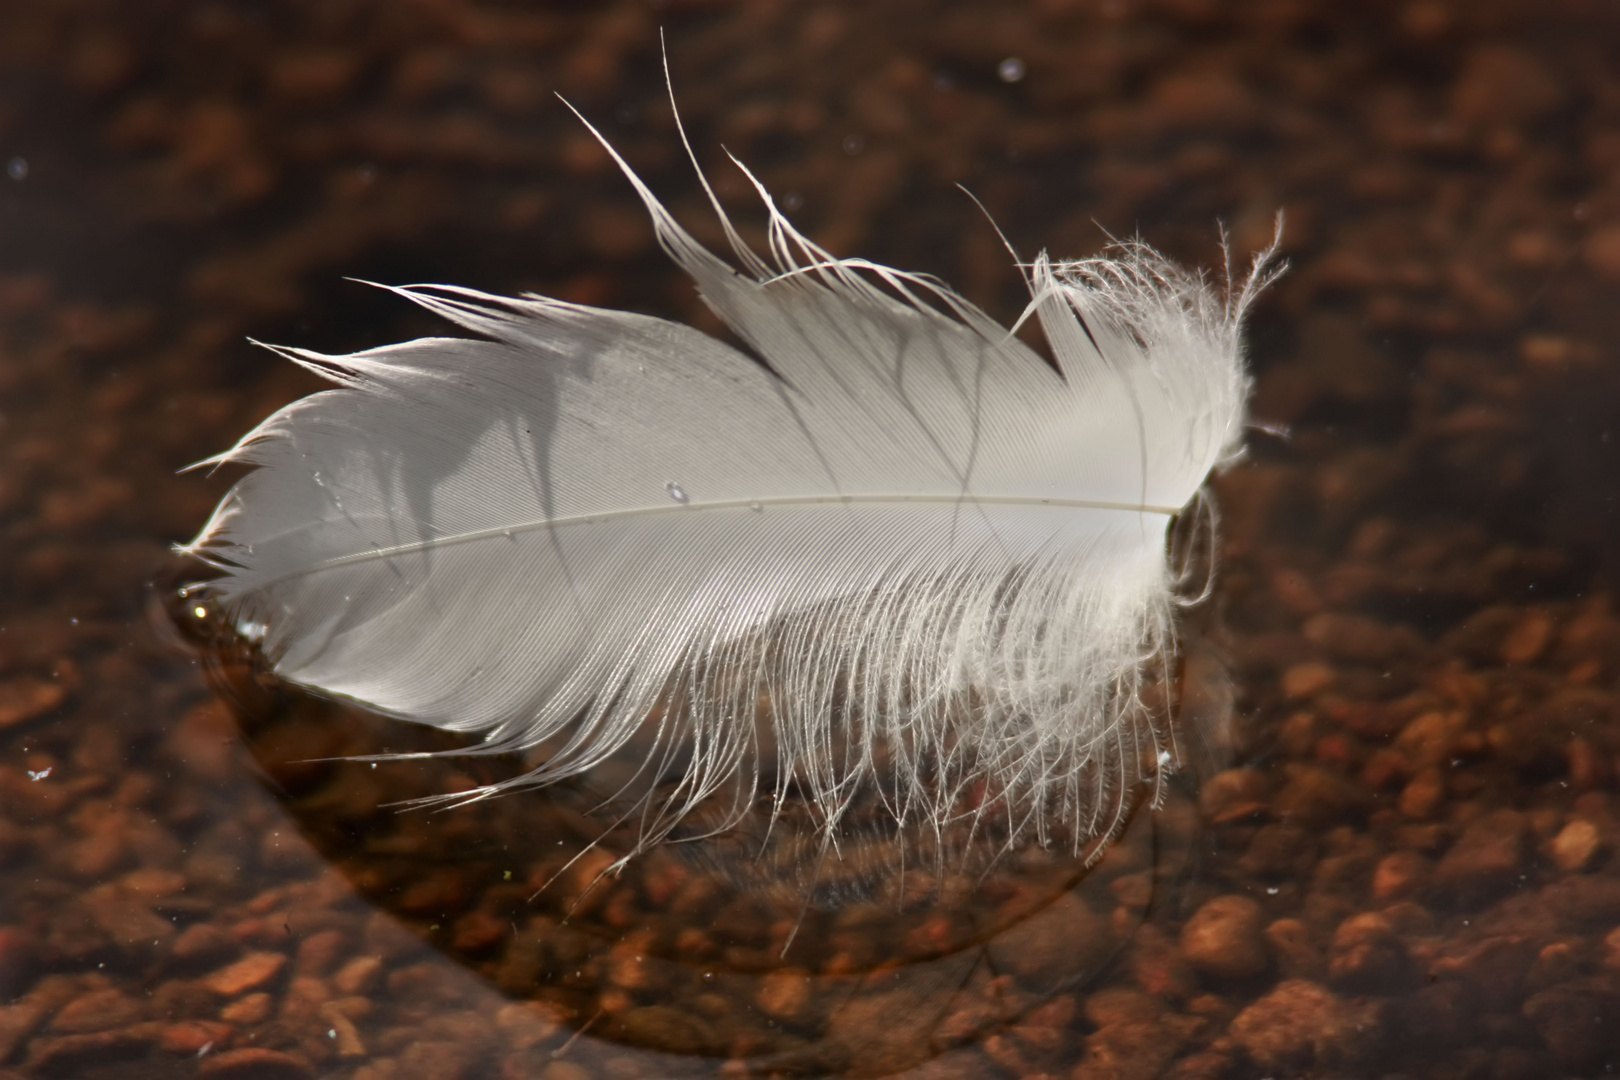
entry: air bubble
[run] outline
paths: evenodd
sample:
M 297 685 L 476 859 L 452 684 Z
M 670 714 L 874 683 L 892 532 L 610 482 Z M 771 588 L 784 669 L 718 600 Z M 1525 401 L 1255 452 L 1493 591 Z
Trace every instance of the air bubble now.
M 676 502 L 682 504 L 688 503 L 689 497 L 687 493 L 681 485 L 673 481 L 666 483 L 665 487 L 670 497 Z

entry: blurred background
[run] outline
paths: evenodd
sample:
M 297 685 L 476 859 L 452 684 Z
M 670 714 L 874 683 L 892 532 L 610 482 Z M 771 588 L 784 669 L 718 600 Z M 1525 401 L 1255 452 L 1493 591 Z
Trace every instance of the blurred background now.
M 488 0 L 330 0 L 318 3 L 33 0 L 0 4 L 0 1077 L 472 1077 L 802 1074 L 1137 1077 L 1598 1075 L 1620 1064 L 1620 838 L 1613 799 L 1620 756 L 1616 405 L 1620 405 L 1620 9 L 1599 0 L 1318 3 L 1297 0 L 1139 0 L 499 3 Z M 626 957 L 708 955 L 681 932 L 723 920 L 711 907 L 652 924 L 674 887 L 650 871 L 596 937 L 513 967 L 520 942 L 553 939 L 494 860 L 447 883 L 427 871 L 466 838 L 438 824 L 355 824 L 352 772 L 297 770 L 312 745 L 399 745 L 399 735 L 305 705 L 240 725 L 162 615 L 174 544 L 199 529 L 230 478 L 178 474 L 318 383 L 247 339 L 342 352 L 443 330 L 427 314 L 346 278 L 532 292 L 718 326 L 657 249 L 638 199 L 558 94 L 594 123 L 700 240 L 722 240 L 674 129 L 660 46 L 696 157 L 747 236 L 764 218 L 727 150 L 756 172 L 802 231 L 833 252 L 937 274 L 1006 321 L 1025 303 L 1018 271 L 968 189 L 1023 256 L 1082 257 L 1130 236 L 1219 275 L 1223 224 L 1241 265 L 1285 213 L 1288 272 L 1255 309 L 1249 337 L 1256 384 L 1250 458 L 1216 483 L 1224 524 L 1216 593 L 1192 624 L 1232 686 L 1231 763 L 1167 829 L 1195 853 L 1173 892 L 1133 855 L 1017 948 L 1086 953 L 1081 921 L 1118 941 L 1061 974 L 1012 959 L 922 1007 L 912 995 L 886 1051 L 882 988 L 838 982 L 841 1007 L 817 996 L 845 969 L 757 970 L 706 1004 L 625 972 Z M 573 963 L 586 986 L 545 994 Z

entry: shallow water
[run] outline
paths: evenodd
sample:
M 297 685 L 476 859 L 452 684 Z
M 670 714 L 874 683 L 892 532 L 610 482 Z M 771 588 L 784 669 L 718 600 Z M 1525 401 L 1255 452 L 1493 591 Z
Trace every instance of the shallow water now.
M 1620 1066 L 1620 620 L 1615 611 L 1620 224 L 1620 24 L 1599 4 L 1413 4 L 1324 11 L 1293 3 L 1042 3 L 613 6 L 543 9 L 486 4 L 176 5 L 135 14 L 115 4 L 11 5 L 0 16 L 0 642 L 0 1076 L 614 1077 L 764 1073 L 985 1077 L 1596 1076 Z M 248 336 L 339 351 L 437 331 L 429 318 L 341 276 L 535 291 L 714 324 L 656 250 L 639 206 L 552 92 L 592 117 L 702 240 L 715 240 L 660 96 L 659 25 L 693 141 L 727 205 L 757 226 L 721 143 L 757 169 L 801 227 L 833 250 L 938 273 L 1003 317 L 1017 316 L 1019 283 L 997 238 L 952 184 L 969 186 L 1021 250 L 1080 256 L 1133 229 L 1183 262 L 1215 264 L 1217 218 L 1242 254 L 1264 243 L 1281 206 L 1290 272 L 1259 305 L 1251 332 L 1257 420 L 1249 458 L 1217 480 L 1222 542 L 1214 595 L 1188 622 L 1186 684 L 1232 685 L 1232 715 L 1210 736 L 1218 766 L 1133 828 L 1093 872 L 1039 859 L 983 884 L 869 873 L 865 902 L 809 905 L 732 850 L 656 852 L 602 883 L 593 856 L 558 874 L 596 827 L 567 798 L 523 796 L 434 813 L 380 808 L 389 801 L 463 788 L 500 762 L 311 763 L 326 754 L 437 746 L 435 736 L 261 686 L 237 668 L 214 680 L 168 619 L 169 544 L 194 534 L 230 478 L 178 474 L 316 383 L 245 341 Z

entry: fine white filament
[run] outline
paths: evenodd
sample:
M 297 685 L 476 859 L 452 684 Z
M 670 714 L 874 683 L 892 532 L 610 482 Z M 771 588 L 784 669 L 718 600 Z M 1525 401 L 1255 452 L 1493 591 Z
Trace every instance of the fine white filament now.
M 404 719 L 484 737 L 476 753 L 544 748 L 543 762 L 522 778 L 471 795 L 579 776 L 634 751 L 644 844 L 666 838 L 699 803 L 728 798 L 730 822 L 764 798 L 800 801 L 831 843 L 856 801 L 875 797 L 907 828 L 994 823 L 999 836 L 1066 837 L 1079 847 L 1113 833 L 1136 790 L 1153 787 L 1177 754 L 1167 708 L 1143 698 L 1173 641 L 1174 579 L 1166 527 L 1241 444 L 1248 387 L 1239 339 L 1242 314 L 1266 280 L 1267 250 L 1241 285 L 1218 289 L 1135 242 L 1082 262 L 1035 261 L 1024 267 L 1050 362 L 935 279 L 830 255 L 792 228 L 760 187 L 769 215 L 769 255 L 750 250 L 718 208 L 737 266 L 698 246 L 615 153 L 668 252 L 753 355 L 666 320 L 528 295 L 518 300 L 442 285 L 393 290 L 477 336 L 418 340 L 341 356 L 276 349 L 337 385 L 283 408 L 213 461 L 251 465 L 186 551 L 219 572 L 196 589 L 257 645 L 280 678 Z

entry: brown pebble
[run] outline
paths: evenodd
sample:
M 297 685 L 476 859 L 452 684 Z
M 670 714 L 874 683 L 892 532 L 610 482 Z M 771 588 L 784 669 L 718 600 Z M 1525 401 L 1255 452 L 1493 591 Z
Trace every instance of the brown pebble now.
M 51 1030 L 67 1034 L 82 1034 L 124 1027 L 139 1021 L 142 1013 L 140 1004 L 117 989 L 107 988 L 89 992 L 67 1003 L 50 1022 Z
M 632 1042 L 669 1053 L 684 1054 L 713 1053 L 718 1046 L 718 1038 L 709 1024 L 700 1017 L 673 1006 L 651 1005 L 629 1009 L 614 1021 L 620 1033 Z
M 1604 968 L 1613 972 L 1620 972 L 1620 926 L 1606 934 L 1603 940 L 1604 953 L 1601 961 Z
M 1523 980 L 1539 952 L 1535 942 L 1525 937 L 1501 934 L 1453 945 L 1447 953 L 1431 960 L 1428 973 L 1431 980 L 1457 980 L 1468 989 L 1469 995 L 1476 1005 L 1498 1010 L 1513 1008 Z
M 79 900 L 94 924 L 128 952 L 139 955 L 159 945 L 172 941 L 177 936 L 173 922 L 155 913 L 148 904 L 115 885 L 109 884 L 93 888 Z
M 1418 653 L 1423 644 L 1422 639 L 1408 627 L 1388 625 L 1368 618 L 1332 612 L 1325 612 L 1307 619 L 1303 630 L 1306 640 L 1324 649 L 1332 655 L 1353 660 L 1380 662 L 1402 655 L 1409 656 Z
M 538 1002 L 514 1002 L 500 1008 L 495 1015 L 495 1023 L 506 1035 L 509 1042 L 518 1049 L 526 1049 L 542 1042 L 557 1034 L 561 1027 L 561 1020 L 554 1007 Z
M 322 1005 L 319 1012 L 320 1019 L 329 1025 L 328 1036 L 333 1040 L 339 1056 L 343 1058 L 355 1058 L 364 1057 L 367 1053 L 367 1049 L 353 1021 L 338 1007 L 338 1003 L 329 1001 Z
M 1290 762 L 1284 769 L 1289 781 L 1271 802 L 1271 809 L 1276 816 L 1288 823 L 1309 827 L 1340 823 L 1361 809 L 1367 798 L 1366 793 L 1358 786 L 1330 769 Z
M 1404 788 L 1399 798 L 1398 805 L 1401 813 L 1411 820 L 1424 820 L 1434 816 L 1445 798 L 1445 783 L 1443 775 L 1438 768 L 1428 768 L 1417 774 Z
M 309 976 L 293 976 L 281 996 L 279 1015 L 281 1020 L 290 1024 L 297 1024 L 317 1015 L 321 1007 L 329 1002 L 332 995 L 329 987 L 323 980 Z
M 1132 939 L 1129 957 L 1131 973 L 1138 984 L 1150 994 L 1182 998 L 1196 991 L 1195 974 L 1185 958 L 1178 944 L 1168 940 L 1149 923 L 1140 923 Z
M 1158 996 L 1128 987 L 1109 987 L 1093 993 L 1086 998 L 1084 1006 L 1085 1017 L 1094 1026 L 1100 1028 L 1129 1023 L 1151 1023 L 1157 1021 L 1164 1012 L 1164 1005 Z
M 1374 791 L 1380 791 L 1410 776 L 1410 767 L 1405 757 L 1391 748 L 1383 747 L 1369 755 L 1361 771 L 1361 780 L 1366 787 Z
M 1319 662 L 1306 662 L 1289 667 L 1281 676 L 1281 685 L 1284 695 L 1291 700 L 1298 701 L 1310 699 L 1336 682 L 1337 672 L 1332 666 Z
M 1611 279 L 1620 279 L 1620 225 L 1599 228 L 1588 236 L 1582 248 L 1582 256 L 1587 266 L 1601 275 Z
M 45 976 L 20 1000 L 0 1007 L 0 1062 L 4 1062 L 49 1016 L 79 994 L 82 984 L 66 975 Z
M 1259 904 L 1246 896 L 1233 894 L 1215 898 L 1204 904 L 1186 923 L 1181 934 L 1182 954 L 1193 967 L 1207 974 L 1223 978 L 1246 978 L 1260 974 L 1270 965 L 1270 958 L 1263 933 L 1266 918 Z
M 1418 894 L 1427 884 L 1433 868 L 1430 861 L 1418 853 L 1409 851 L 1398 851 L 1385 856 L 1376 866 L 1373 876 L 1373 897 L 1382 903 Z
M 160 899 L 178 894 L 185 890 L 186 879 L 179 873 L 155 867 L 142 867 L 125 874 L 118 883 L 131 894 L 151 899 Z
M 1377 913 L 1361 913 L 1346 920 L 1336 929 L 1330 946 L 1329 975 L 1333 983 L 1347 990 L 1369 993 L 1392 992 L 1408 973 L 1409 965 L 1405 947 L 1385 918 Z
M 1547 844 L 1548 855 L 1558 867 L 1568 873 L 1580 872 L 1587 868 L 1602 846 L 1602 835 L 1593 823 L 1584 819 L 1577 818 L 1566 825 Z
M 567 1061 L 554 1061 L 547 1065 L 540 1075 L 541 1080 L 596 1080 L 590 1072 L 576 1063 Z
M 332 985 L 340 992 L 346 994 L 362 994 L 375 985 L 382 966 L 382 960 L 375 956 L 360 956 L 347 961 L 331 978 Z
M 31 983 L 35 974 L 38 960 L 35 935 L 12 926 L 0 926 L 0 1001 L 9 1001 Z
M 1394 743 L 1394 747 L 1409 763 L 1413 771 L 1445 765 L 1455 753 L 1456 744 L 1466 728 L 1466 715 L 1460 712 L 1447 713 L 1438 711 L 1426 711 L 1404 725 Z
M 170 953 L 177 959 L 187 961 L 203 959 L 218 959 L 239 951 L 239 946 L 234 936 L 213 923 L 198 923 L 189 927 L 175 939 Z
M 1506 45 L 1490 43 L 1474 46 L 1452 87 L 1450 106 L 1453 118 L 1463 124 L 1506 124 L 1525 123 L 1543 117 L 1557 107 L 1564 96 L 1557 77 L 1533 52 Z
M 287 964 L 287 957 L 281 953 L 262 951 L 249 954 L 236 962 L 205 977 L 202 981 L 204 986 L 222 996 L 233 997 L 245 991 L 259 987 L 275 978 Z
M 1138 911 L 1150 905 L 1156 892 L 1156 884 L 1152 871 L 1143 871 L 1138 873 L 1122 875 L 1109 884 L 1109 889 L 1118 903 L 1127 908 Z
M 1583 948 L 1584 942 L 1557 941 L 1540 949 L 1524 977 L 1524 988 L 1529 992 L 1534 993 L 1572 980 L 1581 976 L 1583 963 L 1587 958 L 1587 950 Z
M 1311 932 L 1304 922 L 1293 918 L 1283 918 L 1274 921 L 1265 929 L 1265 938 L 1285 975 L 1292 977 L 1310 977 L 1320 974 L 1324 966 L 1323 957 L 1311 939 Z
M 1270 786 L 1267 777 L 1256 769 L 1232 769 L 1217 774 L 1202 786 L 1199 795 L 1199 808 L 1206 821 L 1216 825 L 1236 820 L 1264 811 Z
M 1512 664 L 1530 664 L 1540 657 L 1550 642 L 1555 625 L 1552 615 L 1544 611 L 1531 611 L 1517 622 L 1504 639 L 1501 648 L 1501 657 L 1504 662 Z
M 212 1048 L 222 1046 L 231 1036 L 233 1029 L 229 1024 L 202 1020 L 187 1020 L 167 1025 L 163 1029 L 159 1041 L 160 1048 L 169 1053 L 189 1057 L 199 1055 Z
M 339 930 L 326 930 L 314 933 L 299 943 L 295 960 L 295 970 L 298 975 L 323 976 L 329 972 L 341 955 L 347 944 L 347 937 Z
M 259 992 L 248 994 L 226 1005 L 220 1012 L 220 1018 L 227 1023 L 243 1026 L 251 1026 L 261 1023 L 270 1017 L 273 1007 L 273 1001 L 268 993 Z
M 287 1052 L 261 1047 L 246 1047 L 204 1057 L 197 1070 L 198 1077 L 221 1078 L 227 1080 L 300 1080 L 311 1075 L 309 1064 L 301 1057 Z
M 760 1009 L 768 1015 L 781 1019 L 791 1019 L 803 1012 L 810 1000 L 810 982 L 806 972 L 792 970 L 784 970 L 769 973 L 763 978 L 755 1000 Z
M 457 952 L 468 954 L 478 954 L 494 948 L 506 940 L 513 931 L 511 921 L 480 908 L 468 912 L 457 920 L 452 930 L 451 947 Z
M 1301 1070 L 1313 1064 L 1330 1065 L 1352 1055 L 1358 1045 L 1372 1042 L 1374 1021 L 1370 1011 L 1349 1005 L 1337 995 L 1313 982 L 1296 979 L 1280 982 L 1274 990 L 1242 1011 L 1231 1024 L 1231 1037 L 1264 1069 Z
M 139 1024 L 133 1026 L 87 1034 L 66 1035 L 53 1038 L 36 1038 L 30 1042 L 24 1067 L 34 1076 L 73 1075 L 87 1064 L 137 1056 L 147 1051 L 159 1037 L 161 1025 Z
M 997 968 L 1035 984 L 1063 978 L 1102 962 L 1118 946 L 1107 921 L 1097 915 L 1073 893 L 1069 892 L 1002 932 L 989 943 L 987 950 Z
M 1179 1051 L 1183 1041 L 1173 1025 L 1161 1022 L 1121 1020 L 1102 1027 L 1085 1040 L 1086 1056 L 1071 1074 L 1072 1080 L 1101 1080 L 1118 1077 L 1155 1077 L 1160 1075 Z M 1030 1069 L 1016 1075 L 1030 1076 Z
M 45 715 L 60 706 L 67 699 L 67 689 L 62 683 L 34 678 L 19 678 L 0 683 L 0 729 L 12 727 Z
M 1526 821 L 1524 815 L 1511 810 L 1497 810 L 1486 814 L 1470 823 L 1436 868 L 1435 881 L 1438 886 L 1454 895 L 1470 896 L 1505 888 L 1516 881 L 1522 864 Z

